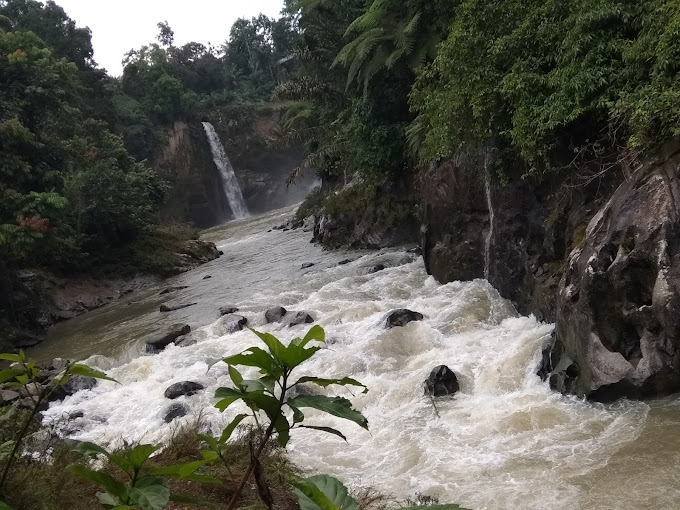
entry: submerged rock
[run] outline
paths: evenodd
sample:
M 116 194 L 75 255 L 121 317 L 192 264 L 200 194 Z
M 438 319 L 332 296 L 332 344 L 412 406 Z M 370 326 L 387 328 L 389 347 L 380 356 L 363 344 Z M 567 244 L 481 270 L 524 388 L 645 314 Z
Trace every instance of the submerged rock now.
M 306 312 L 298 312 L 294 317 L 289 324 L 289 327 L 292 327 L 303 324 L 307 324 L 315 322 L 314 318 L 310 314 Z
M 444 365 L 441 365 L 434 368 L 428 377 L 424 382 L 426 389 L 426 394 L 437 397 L 452 395 L 460 390 L 459 384 L 456 376 L 454 372 Z
M 161 351 L 176 340 L 180 336 L 186 335 L 191 332 L 191 327 L 186 324 L 175 324 L 167 329 L 166 333 L 160 338 L 146 343 L 146 351 L 150 353 L 156 353 Z
M 49 399 L 50 402 L 59 401 L 80 391 L 93 389 L 98 383 L 98 379 L 88 376 L 74 375 L 69 377 L 66 383 L 58 387 L 50 394 Z
M 178 304 L 174 305 L 166 304 L 160 306 L 160 312 L 165 313 L 175 311 L 193 306 L 197 304 L 198 303 L 187 303 L 185 304 Z
M 280 307 L 269 308 L 265 313 L 265 319 L 267 323 L 280 322 L 287 313 L 287 311 L 285 308 L 278 306 Z
M 187 406 L 181 403 L 174 403 L 165 410 L 163 419 L 165 423 L 170 423 L 177 418 L 185 416 L 190 412 Z
M 175 345 L 179 347 L 187 347 L 198 344 L 197 343 L 197 339 L 195 338 L 191 335 L 183 335 L 185 336 L 178 337 L 174 342 Z
M 226 305 L 228 306 L 224 306 L 219 309 L 219 315 L 220 317 L 238 312 L 239 308 L 235 306 L 231 305 Z
M 421 313 L 412 311 L 407 309 L 399 309 L 391 312 L 384 319 L 386 329 L 405 326 L 407 324 L 414 321 L 422 321 L 424 317 Z
M 352 263 L 354 261 L 351 259 L 344 259 L 338 263 L 338 266 L 345 265 Z
M 378 264 L 369 269 L 368 274 L 373 274 L 382 271 L 386 269 L 386 266 L 383 264 Z
M 207 280 L 212 278 L 212 276 L 211 275 L 207 275 L 203 277 L 203 280 Z
M 305 269 L 313 267 L 316 264 L 312 263 L 304 263 L 303 265 L 302 263 L 301 269 Z
M 164 394 L 165 398 L 171 399 L 175 399 L 181 396 L 190 396 L 204 389 L 204 386 L 198 383 L 190 381 L 184 381 L 182 382 L 174 383 L 166 389 Z
M 171 293 L 180 291 L 188 288 L 188 286 L 173 286 L 175 287 L 170 287 L 163 290 L 158 294 L 160 295 L 165 295 Z

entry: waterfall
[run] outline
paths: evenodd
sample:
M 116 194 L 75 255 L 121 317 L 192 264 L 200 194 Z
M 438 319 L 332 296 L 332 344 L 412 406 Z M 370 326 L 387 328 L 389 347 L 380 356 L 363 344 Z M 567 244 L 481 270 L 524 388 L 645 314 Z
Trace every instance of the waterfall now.
M 491 182 L 491 176 L 489 168 L 490 152 L 487 150 L 484 155 L 484 161 L 485 183 L 487 203 L 489 214 L 489 230 L 485 241 L 484 268 L 484 278 L 489 281 L 490 271 L 490 253 L 494 232 L 494 213 L 492 201 Z
M 235 219 L 242 219 L 248 217 L 249 213 L 232 166 L 226 154 L 223 146 L 212 124 L 204 121 L 202 124 L 210 145 L 214 163 L 219 170 L 223 186 L 223 193 L 229 204 L 233 213 Z

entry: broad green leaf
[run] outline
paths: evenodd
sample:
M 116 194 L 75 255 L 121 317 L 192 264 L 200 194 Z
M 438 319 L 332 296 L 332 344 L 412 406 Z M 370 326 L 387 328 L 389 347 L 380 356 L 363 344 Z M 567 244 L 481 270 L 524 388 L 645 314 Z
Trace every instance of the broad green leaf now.
M 307 407 L 316 409 L 341 418 L 349 420 L 368 430 L 368 421 L 361 413 L 353 409 L 350 401 L 341 397 L 332 397 L 317 395 L 308 396 L 303 395 L 290 399 L 287 403 L 292 407 L 298 407 L 302 408 Z
M 90 442 L 83 442 L 76 446 L 75 451 L 87 456 L 94 457 L 99 454 L 103 455 L 108 458 L 112 455 L 106 450 L 97 444 Z
M 201 450 L 201 455 L 203 459 L 211 463 L 219 459 L 219 455 L 216 450 Z
M 135 470 L 139 470 L 142 466 L 149 458 L 151 455 L 159 449 L 159 447 L 154 445 L 146 444 L 135 446 L 130 452 L 128 452 L 125 456 L 129 461 Z
M 4 383 L 8 381 L 12 380 L 25 373 L 24 369 L 8 369 L 0 371 L 0 384 Z
M 29 377 L 25 372 L 21 375 L 19 375 L 15 376 L 17 382 L 21 384 L 21 385 L 25 385 L 29 383 Z
M 317 342 L 325 343 L 325 332 L 322 327 L 318 325 L 314 325 L 307 333 L 304 338 L 300 341 L 298 345 L 304 347 L 310 342 L 314 340 L 319 341 Z
M 240 397 L 238 398 L 232 397 L 230 398 L 226 398 L 219 401 L 214 406 L 222 412 L 223 412 L 230 406 L 235 402 L 240 399 Z
M 0 360 L 5 360 L 7 361 L 20 363 L 22 360 L 20 356 L 16 354 L 6 353 L 0 353 Z
M 257 335 L 267 346 L 271 354 L 276 361 L 280 364 L 284 364 L 284 360 L 283 355 L 286 349 L 286 347 L 274 336 L 268 333 L 262 333 L 250 328 L 251 332 Z
M 255 367 L 260 369 L 263 374 L 277 378 L 281 377 L 283 373 L 283 370 L 271 355 L 262 349 L 256 347 L 252 347 L 241 353 L 230 357 L 222 359 L 227 365 L 238 365 Z
M 347 489 L 340 481 L 333 477 L 326 475 L 316 475 L 306 479 L 294 478 L 292 483 L 296 489 L 300 510 L 358 510 L 358 504 L 348 493 Z
M 330 427 L 317 426 L 301 425 L 300 426 L 301 428 L 305 428 L 317 430 L 332 434 L 337 436 L 341 438 L 347 442 L 347 438 L 339 431 Z
M 273 394 L 274 390 L 273 384 L 273 380 L 267 377 L 263 377 L 257 380 L 246 380 L 242 381 L 240 387 L 243 391 L 247 392 L 256 391 L 266 391 Z
M 286 404 L 290 407 L 293 412 L 293 419 L 295 425 L 304 421 L 304 415 L 300 410 L 299 408 L 292 406 L 287 402 Z
M 103 506 L 112 507 L 120 507 L 121 503 L 122 503 L 119 498 L 108 492 L 97 492 L 96 495 L 99 501 Z
M 170 497 L 170 492 L 164 485 L 151 485 L 150 486 L 138 488 L 136 487 L 132 488 L 130 492 L 130 497 L 133 503 L 137 504 L 142 510 L 161 510 L 168 504 Z
M 214 406 L 223 412 L 232 404 L 238 400 L 244 397 L 245 393 L 239 391 L 232 388 L 225 387 L 221 387 L 216 390 L 215 394 L 215 398 L 221 399 Z
M 274 423 L 277 434 L 277 440 L 280 445 L 285 448 L 290 439 L 290 425 L 287 419 L 280 413 L 275 419 Z
M 243 382 L 243 378 L 241 374 L 234 366 L 230 365 L 229 365 L 228 369 L 230 377 L 235 386 L 240 387 L 242 382 Z
M 68 367 L 67 373 L 70 375 L 78 375 L 96 378 L 97 379 L 112 381 L 117 383 L 118 381 L 106 375 L 105 373 L 82 364 L 73 364 Z
M 164 476 L 183 480 L 198 481 L 205 483 L 220 483 L 220 481 L 212 477 L 196 474 L 196 471 L 207 463 L 207 460 L 202 460 L 182 464 L 157 468 L 150 471 L 148 474 L 158 476 Z
M 211 436 L 206 434 L 198 434 L 198 437 L 202 440 L 214 451 L 218 451 L 219 447 L 217 440 Z
M 359 382 L 354 379 L 347 377 L 340 379 L 328 379 L 306 376 L 299 379 L 296 384 L 310 382 L 319 386 L 323 387 L 327 387 L 331 385 L 336 385 L 347 386 L 349 385 L 364 388 L 363 394 L 369 390 L 366 386 Z
M 261 391 L 257 391 L 246 393 L 243 397 L 243 401 L 254 411 L 262 410 L 266 413 L 270 420 L 275 420 L 277 415 L 280 414 L 280 407 L 278 399 L 275 398 Z
M 294 368 L 298 366 L 310 358 L 322 348 L 318 347 L 305 348 L 299 345 L 296 345 L 291 343 L 286 350 L 284 357 L 287 367 Z
M 239 414 L 225 427 L 218 442 L 221 445 L 226 444 L 230 438 L 236 428 L 247 416 L 246 414 Z
M 116 480 L 109 474 L 99 471 L 92 470 L 83 466 L 73 465 L 68 469 L 77 476 L 102 487 L 121 501 L 125 501 L 128 494 L 126 486 Z

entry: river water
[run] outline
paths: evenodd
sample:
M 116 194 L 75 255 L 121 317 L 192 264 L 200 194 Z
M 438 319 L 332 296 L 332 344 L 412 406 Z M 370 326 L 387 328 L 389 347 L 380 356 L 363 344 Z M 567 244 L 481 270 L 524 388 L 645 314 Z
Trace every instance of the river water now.
M 309 232 L 268 230 L 291 215 L 292 208 L 210 229 L 204 236 L 225 252 L 223 257 L 197 269 L 54 328 L 49 339 L 31 354 L 43 359 L 59 356 L 89 358 L 88 363 L 105 370 L 122 384 L 103 382 L 91 391 L 82 391 L 51 407 L 44 416 L 55 420 L 79 410 L 85 414 L 68 424 L 73 438 L 111 444 L 127 441 L 160 442 L 168 439 L 178 425 L 193 422 L 200 413 L 203 426 L 215 433 L 242 409 L 234 405 L 223 415 L 212 407 L 214 388 L 229 385 L 226 367 L 221 362 L 208 371 L 209 362 L 259 343 L 249 330 L 225 335 L 216 321 L 218 307 L 235 303 L 254 327 L 286 340 L 305 334 L 305 326 L 265 325 L 264 310 L 275 305 L 310 312 L 325 329 L 329 345 L 301 368 L 298 375 L 351 376 L 368 385 L 369 393 L 352 395 L 340 389 L 369 419 L 370 433 L 352 424 L 306 412 L 309 421 L 342 429 L 349 442 L 311 431 L 295 430 L 289 448 L 292 460 L 311 473 L 333 473 L 354 488 L 371 486 L 400 500 L 420 493 L 475 509 L 680 509 L 680 402 L 673 398 L 646 403 L 625 401 L 605 406 L 555 394 L 535 374 L 541 350 L 553 327 L 519 315 L 485 280 L 441 285 L 426 275 L 422 261 L 402 251 L 328 253 L 309 243 Z M 143 354 L 143 344 L 168 325 L 179 321 L 193 324 L 198 344 L 183 348 L 171 346 L 157 356 Z M 462 391 L 453 398 L 436 401 L 436 409 L 423 393 L 422 383 L 434 366 L 445 363 L 458 374 Z M 193 396 L 178 399 L 189 407 L 191 415 L 164 425 L 163 412 L 171 402 L 162 396 L 169 384 L 187 380 L 199 382 L 208 389 Z M 425 320 L 389 330 L 383 328 L 385 314 L 396 308 L 409 308 L 425 314 Z M 159 304 L 197 302 L 195 306 L 167 314 L 158 313 Z M 159 291 L 170 286 L 189 286 L 175 294 L 160 296 Z M 389 267 L 372 275 L 368 271 L 378 263 Z M 315 263 L 313 267 L 301 270 L 302 263 Z M 337 265 L 346 258 L 354 259 L 350 264 Z

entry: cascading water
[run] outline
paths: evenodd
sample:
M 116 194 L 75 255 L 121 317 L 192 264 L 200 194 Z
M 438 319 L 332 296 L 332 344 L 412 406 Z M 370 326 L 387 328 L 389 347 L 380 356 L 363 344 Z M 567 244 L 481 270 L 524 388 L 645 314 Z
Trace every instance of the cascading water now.
M 490 274 L 490 255 L 494 232 L 494 212 L 492 200 L 491 177 L 489 168 L 490 158 L 490 152 L 486 149 L 484 156 L 485 189 L 486 193 L 487 204 L 489 215 L 489 230 L 485 242 L 484 274 L 484 278 L 488 281 Z
M 224 195 L 230 206 L 235 219 L 242 219 L 249 216 L 248 208 L 245 202 L 237 179 L 230 161 L 227 156 L 223 146 L 215 130 L 213 125 L 207 122 L 203 122 L 202 124 L 207 137 L 210 144 L 213 160 L 219 171 L 223 186 Z
M 308 327 L 265 323 L 264 310 L 275 305 L 311 313 L 326 330 L 328 346 L 300 368 L 298 375 L 355 377 L 369 387 L 368 393 L 352 395 L 341 389 L 322 392 L 347 396 L 368 417 L 370 432 L 344 421 L 305 410 L 309 423 L 337 428 L 347 436 L 346 443 L 333 436 L 306 430 L 294 430 L 289 448 L 290 459 L 310 473 L 330 473 L 356 488 L 369 486 L 400 499 L 422 493 L 475 510 L 536 509 L 602 510 L 680 508 L 677 474 L 680 470 L 680 403 L 671 399 L 652 404 L 624 401 L 606 406 L 554 393 L 535 374 L 544 342 L 550 337 L 553 327 L 519 315 L 485 280 L 441 285 L 426 274 L 422 261 L 400 252 L 367 253 L 348 265 L 337 265 L 348 253 L 327 253 L 309 243 L 309 234 L 299 231 L 266 231 L 283 220 L 281 214 L 222 226 L 207 234 L 226 255 L 200 269 L 180 276 L 164 285 L 189 285 L 172 299 L 201 302 L 167 317 L 158 313 L 159 287 L 125 300 L 93 313 L 110 314 L 100 325 L 103 344 L 130 342 L 130 335 L 141 329 L 157 334 L 162 325 L 183 321 L 205 325 L 195 329 L 196 345 L 181 348 L 172 345 L 158 355 L 142 355 L 138 344 L 130 345 L 135 354 L 122 361 L 95 355 L 87 363 L 105 370 L 121 384 L 105 382 L 53 404 L 45 414 L 46 419 L 74 416 L 65 426 L 71 438 L 119 445 L 123 440 L 156 443 L 169 439 L 178 425 L 191 424 L 201 413 L 205 429 L 215 434 L 243 408 L 235 404 L 222 415 L 213 406 L 215 388 L 230 385 L 226 364 L 219 363 L 208 370 L 210 362 L 261 343 L 249 330 L 227 334 L 213 314 L 226 303 L 235 303 L 253 328 L 272 333 L 285 341 L 304 333 Z M 436 413 L 421 384 L 433 367 L 444 363 L 457 373 L 462 390 L 455 397 L 436 400 Z M 205 391 L 173 401 L 186 405 L 190 413 L 168 425 L 163 422 L 164 411 L 173 403 L 163 396 L 169 384 L 191 380 L 206 386 Z M 386 331 L 382 319 L 391 310 L 404 307 L 424 313 L 424 320 Z M 59 326 L 71 328 L 74 346 L 94 339 L 87 314 Z M 315 262 L 312 268 L 300 270 L 301 262 Z M 379 263 L 388 269 L 369 273 Z M 61 356 L 71 356 L 62 343 Z

